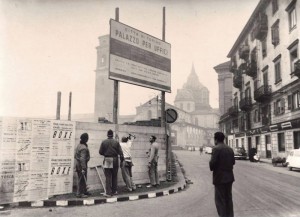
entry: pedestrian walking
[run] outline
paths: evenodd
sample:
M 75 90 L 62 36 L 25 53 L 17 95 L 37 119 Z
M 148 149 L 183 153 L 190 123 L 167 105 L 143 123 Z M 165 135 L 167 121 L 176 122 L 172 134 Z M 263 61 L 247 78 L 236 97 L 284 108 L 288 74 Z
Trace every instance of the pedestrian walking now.
M 203 151 L 203 147 L 201 146 L 199 150 L 200 151 L 200 155 L 202 155 Z
M 90 153 L 88 148 L 88 144 L 87 144 L 89 137 L 87 133 L 83 133 L 80 137 L 80 142 L 77 146 L 75 150 L 75 167 L 78 177 L 77 188 L 77 192 L 76 196 L 80 198 L 88 197 L 90 194 L 87 190 L 87 174 L 88 162 L 90 159 Z
M 160 185 L 158 171 L 158 157 L 159 146 L 157 142 L 156 143 L 156 138 L 153 134 L 150 138 L 150 147 L 151 145 L 149 152 L 147 152 L 148 154 L 149 159 L 148 160 L 148 173 L 150 181 L 150 184 L 145 187 L 158 187 L 156 186 Z
M 212 151 L 211 159 L 209 163 L 210 169 L 213 173 L 213 183 L 215 187 L 215 203 L 219 217 L 233 217 L 234 215 L 233 209 L 232 192 L 232 185 L 234 181 L 233 167 L 235 163 L 234 153 L 232 149 L 224 143 L 225 135 L 221 132 L 217 132 L 214 134 L 215 146 Z
M 117 189 L 117 177 L 119 166 L 119 157 L 117 156 L 120 156 L 121 163 L 122 163 L 124 159 L 122 150 L 120 145 L 118 141 L 114 139 L 113 138 L 113 132 L 112 130 L 108 130 L 107 135 L 108 138 L 103 141 L 102 142 L 99 150 L 99 154 L 104 156 L 103 166 L 106 179 L 106 185 L 105 183 L 106 193 L 104 196 L 110 197 L 108 196 L 116 195 L 118 194 Z
M 132 135 L 130 133 L 128 137 L 122 137 L 122 142 L 120 143 L 124 156 L 124 160 L 122 164 L 121 165 L 122 176 L 125 183 L 127 187 L 128 191 L 132 191 L 136 189 L 136 187 L 134 183 L 133 184 L 132 173 L 132 169 L 133 163 L 131 153 L 131 149 L 133 141 L 135 138 L 136 137 Z

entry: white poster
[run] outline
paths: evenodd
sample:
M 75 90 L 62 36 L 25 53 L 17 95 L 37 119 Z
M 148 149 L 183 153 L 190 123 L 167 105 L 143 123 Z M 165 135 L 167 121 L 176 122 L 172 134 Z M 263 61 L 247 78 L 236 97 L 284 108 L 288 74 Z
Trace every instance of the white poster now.
M 49 196 L 54 195 L 63 194 L 72 192 L 73 180 L 73 170 L 74 158 L 75 136 L 75 122 L 65 121 L 52 121 L 51 131 L 50 148 L 49 178 L 49 182 L 48 193 Z
M 50 144 L 51 120 L 33 120 L 32 125 L 32 130 L 33 134 L 32 139 L 31 155 L 30 164 L 30 187 L 29 198 L 31 201 L 36 200 L 48 199 L 48 178 L 50 151 Z
M 10 203 L 13 202 L 14 190 L 15 171 L 15 167 L 16 139 L 17 124 L 16 119 L 10 118 L 2 118 L 0 121 L 0 204 Z
M 17 126 L 16 145 L 16 156 L 15 169 L 14 192 L 14 202 L 25 201 L 29 201 L 29 194 L 30 172 L 30 161 L 31 157 L 32 139 L 32 120 L 28 119 L 16 119 Z

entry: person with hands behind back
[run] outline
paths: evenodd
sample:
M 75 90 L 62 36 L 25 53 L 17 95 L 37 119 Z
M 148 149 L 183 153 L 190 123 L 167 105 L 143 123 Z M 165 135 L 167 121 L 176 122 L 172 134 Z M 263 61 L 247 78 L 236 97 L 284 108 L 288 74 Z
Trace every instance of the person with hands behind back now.
M 147 152 L 148 156 L 148 173 L 150 181 L 150 185 L 145 186 L 149 188 L 152 187 L 156 187 L 160 184 L 159 180 L 158 169 L 158 156 L 159 146 L 157 142 L 156 143 L 156 138 L 153 134 L 150 138 L 150 147 L 151 145 L 149 152 Z
M 87 182 L 86 184 L 87 178 L 87 174 L 88 162 L 90 159 L 90 154 L 87 143 L 89 137 L 87 133 L 83 133 L 80 137 L 80 142 L 77 146 L 75 150 L 75 166 L 78 177 L 77 192 L 76 197 L 83 198 L 87 197 L 91 194 L 87 191 Z

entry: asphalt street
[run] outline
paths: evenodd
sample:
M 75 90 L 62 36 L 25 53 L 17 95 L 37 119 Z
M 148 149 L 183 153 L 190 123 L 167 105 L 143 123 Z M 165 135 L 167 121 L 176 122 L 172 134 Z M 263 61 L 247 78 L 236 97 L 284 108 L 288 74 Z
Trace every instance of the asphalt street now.
M 175 151 L 184 168 L 186 176 L 194 183 L 181 192 L 162 197 L 133 201 L 121 202 L 88 206 L 68 207 L 57 207 L 53 208 L 49 211 L 50 208 L 22 208 L 12 209 L 8 216 L 29 217 L 35 216 L 44 217 L 62 216 L 67 217 L 85 216 L 134 217 L 148 216 L 163 217 L 180 217 L 184 216 L 191 217 L 216 217 L 217 214 L 214 202 L 214 187 L 212 184 L 212 175 L 208 167 L 210 155 L 204 154 L 200 156 L 199 152 L 181 151 Z M 234 170 L 236 180 L 233 185 L 233 194 L 235 217 L 300 217 L 300 170 L 296 171 L 287 171 L 287 168 L 279 167 L 274 167 L 270 164 L 264 163 L 250 163 L 249 161 L 237 160 Z

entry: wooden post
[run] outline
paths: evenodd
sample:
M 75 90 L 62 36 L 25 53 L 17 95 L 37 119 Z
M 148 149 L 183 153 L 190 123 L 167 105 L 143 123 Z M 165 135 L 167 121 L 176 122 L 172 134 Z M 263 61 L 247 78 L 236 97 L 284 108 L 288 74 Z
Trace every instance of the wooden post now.
M 118 109 L 119 89 L 119 82 L 116 80 L 114 80 L 114 91 L 113 108 L 113 122 L 115 125 L 115 137 L 118 138 Z M 118 23 L 119 19 L 119 8 L 116 8 L 115 11 L 115 19 Z
M 69 103 L 68 116 L 68 120 L 71 121 L 71 110 L 72 96 L 72 92 L 70 92 L 69 95 Z
M 57 103 L 56 116 L 56 120 L 60 120 L 60 115 L 61 101 L 61 92 L 59 92 L 61 91 L 57 92 Z

